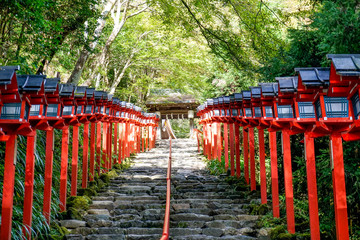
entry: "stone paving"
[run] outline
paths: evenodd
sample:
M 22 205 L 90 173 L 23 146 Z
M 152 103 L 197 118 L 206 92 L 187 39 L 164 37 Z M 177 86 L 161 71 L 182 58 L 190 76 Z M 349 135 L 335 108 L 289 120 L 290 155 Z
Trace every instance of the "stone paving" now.
M 172 240 L 195 239 L 268 239 L 266 229 L 256 229 L 256 223 L 258 216 L 248 215 L 244 208 L 251 200 L 243 198 L 244 194 L 236 191 L 224 181 L 223 177 L 211 176 L 205 169 L 206 164 L 202 161 L 200 156 L 197 152 L 197 146 L 195 141 L 187 139 L 173 140 L 172 157 L 173 161 L 172 180 L 172 189 L 170 235 Z M 131 168 L 127 170 L 117 178 L 112 180 L 109 186 L 95 197 L 83 221 L 73 220 L 62 221 L 62 225 L 71 230 L 71 234 L 66 239 L 77 240 L 85 239 L 92 240 L 108 239 L 131 240 L 142 240 L 161 239 L 165 206 L 166 188 L 166 175 L 169 152 L 169 145 L 168 140 L 162 140 L 157 142 L 157 147 L 149 152 L 138 154 Z

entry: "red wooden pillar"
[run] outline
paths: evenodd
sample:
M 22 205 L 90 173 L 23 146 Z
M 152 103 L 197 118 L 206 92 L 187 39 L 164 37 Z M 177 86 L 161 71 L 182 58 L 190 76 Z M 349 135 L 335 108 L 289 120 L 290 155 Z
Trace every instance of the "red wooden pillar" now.
M 87 188 L 88 174 L 88 155 L 89 137 L 89 123 L 84 123 L 83 142 L 83 154 L 82 173 L 82 188 Z
M 222 150 L 222 140 L 221 127 L 221 123 L 219 123 L 221 122 L 217 123 L 217 157 L 219 162 L 221 162 Z
M 91 127 L 90 132 L 91 130 L 90 137 L 90 168 L 89 177 L 89 181 L 94 181 L 95 169 L 95 135 L 96 123 L 91 123 Z
M 25 170 L 25 186 L 24 197 L 23 220 L 23 230 L 22 228 L 24 238 L 31 239 L 32 212 L 33 202 L 34 179 L 35 161 L 35 157 L 36 135 L 36 131 L 33 131 L 30 136 L 27 137 L 26 163 Z
M 208 146 L 209 142 L 208 138 L 209 140 L 208 131 L 208 126 L 206 122 L 204 125 L 204 130 L 203 128 L 204 134 L 204 140 L 203 138 L 204 143 L 204 147 L 203 151 L 205 156 L 208 157 Z
M 203 127 L 203 152 L 204 156 L 207 156 L 207 133 L 206 124 L 204 124 Z
M 228 124 L 226 123 L 224 123 L 224 131 L 225 147 L 224 151 L 225 161 L 225 169 L 227 172 L 229 165 L 229 160 L 228 143 Z
M 269 136 L 270 140 L 269 141 L 270 147 L 271 167 L 271 175 L 272 195 L 273 216 L 274 217 L 278 218 L 280 217 L 279 204 L 278 175 L 277 153 L 276 133 L 277 132 L 273 131 L 269 132 Z
M 334 205 L 335 209 L 336 227 L 336 231 L 337 239 L 349 239 L 348 217 L 347 212 L 346 188 L 345 185 L 345 177 L 343 159 L 343 151 L 342 140 L 341 135 L 334 134 L 330 136 L 331 144 L 331 156 L 333 171 L 332 169 L 333 179 Z
M 243 129 L 243 138 L 244 160 L 244 176 L 247 183 L 248 185 L 249 183 L 249 160 L 248 143 L 248 133 L 247 129 Z
M 240 156 L 240 127 L 238 123 L 235 123 L 235 143 L 236 161 L 236 176 L 239 178 L 241 175 Z
M 125 151 L 127 159 L 129 156 L 130 158 L 130 150 L 129 146 L 130 136 L 130 128 L 129 123 L 126 123 L 125 126 Z M 149 142 L 147 142 L 147 150 L 149 147 Z
M 99 122 L 101 121 L 97 122 L 96 137 L 96 154 L 97 172 L 98 176 L 100 176 L 101 170 L 101 122 Z
M 72 149 L 72 153 L 71 172 L 71 196 L 76 196 L 77 194 L 77 185 L 78 167 L 78 142 L 79 132 L 79 128 L 76 124 L 74 127 L 73 125 L 73 130 Z
M 146 128 L 146 133 L 145 146 L 146 151 L 148 151 L 148 134 L 149 136 L 148 125 Z
M 260 165 L 260 171 L 261 189 L 261 202 L 262 204 L 266 204 L 267 202 L 267 192 L 266 175 L 265 156 L 265 146 L 264 135 L 264 131 L 263 129 L 259 129 L 258 131 L 259 143 L 259 147 Z
M 254 128 L 249 128 L 249 139 L 250 157 L 250 174 L 251 180 L 250 178 L 251 187 L 251 191 L 256 191 L 256 178 L 255 173 L 256 175 L 255 168 L 255 149 L 254 132 Z
M 66 211 L 66 207 L 67 187 L 67 177 L 68 157 L 68 149 L 69 133 L 69 129 L 67 125 L 62 131 L 62 138 L 61 159 L 61 163 L 60 184 L 60 197 L 59 195 L 60 201 L 60 210 L 61 212 Z
M 2 201 L 2 209 L 0 239 L 6 240 L 10 240 L 11 238 L 12 221 L 13 207 L 14 184 L 15 176 L 15 170 L 17 150 L 17 135 L 10 135 L 8 140 L 6 143 L 5 159 L 4 170 L 3 189 L 2 194 L 3 192 Z
M 112 169 L 113 162 L 112 155 L 112 131 L 113 125 L 110 121 L 110 123 L 108 123 L 108 128 L 109 126 L 108 132 L 108 136 L 107 134 L 108 138 L 108 169 Z
M 232 123 L 231 122 L 229 127 L 230 141 L 230 164 L 231 172 L 231 176 L 234 176 L 235 174 L 235 169 L 234 152 L 234 124 Z
M 283 152 L 284 172 L 285 188 L 286 202 L 287 224 L 287 226 L 288 232 L 294 234 L 295 232 L 295 220 L 294 213 L 293 192 L 292 171 L 291 157 L 290 136 L 288 132 L 284 130 L 282 132 L 283 143 L 282 141 L 283 147 Z
M 217 123 L 213 123 L 212 126 L 212 138 L 213 136 L 212 143 L 212 158 L 210 159 L 214 159 L 217 158 L 217 151 L 216 147 L 217 139 L 217 130 L 216 132 L 217 127 Z
M 44 189 L 43 210 L 43 214 L 48 224 L 50 224 L 51 208 L 52 183 L 53 161 L 54 139 L 54 130 L 52 127 L 50 130 L 46 131 L 46 143 L 45 168 L 44 185 Z
M 122 157 L 121 153 L 122 149 L 122 123 L 119 123 L 119 128 L 118 141 L 117 139 L 118 143 L 118 163 L 121 164 L 122 160 L 121 155 Z
M 214 155 L 213 151 L 214 145 L 213 147 L 214 143 L 214 137 L 213 128 L 213 124 L 212 122 L 210 126 L 209 124 L 209 154 L 208 158 L 209 160 L 213 159 Z
M 107 172 L 107 135 L 108 131 L 107 124 L 106 122 L 103 122 L 103 129 L 102 134 L 103 132 L 102 141 L 102 172 Z
M 144 136 L 145 132 L 144 127 L 141 127 L 141 134 L 142 148 L 142 152 L 145 152 L 145 140 Z
M 310 224 L 311 240 L 319 240 L 320 238 L 319 220 L 318 205 L 317 185 L 316 176 L 316 167 L 315 160 L 314 143 L 314 139 L 309 136 L 309 133 L 305 133 L 305 154 L 306 160 L 307 178 L 308 194 L 309 210 Z
M 114 155 L 117 155 L 118 152 L 117 148 L 118 136 L 118 123 L 115 123 L 114 126 Z M 116 160 L 114 158 L 114 164 L 116 164 Z

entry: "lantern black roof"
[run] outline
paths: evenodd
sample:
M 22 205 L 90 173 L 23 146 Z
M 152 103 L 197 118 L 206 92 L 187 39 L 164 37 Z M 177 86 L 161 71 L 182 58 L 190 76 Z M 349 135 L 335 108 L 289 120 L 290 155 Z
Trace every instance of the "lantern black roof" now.
M 72 84 L 60 84 L 60 96 L 66 97 L 67 96 L 72 96 L 73 92 L 74 92 L 75 86 Z
M 295 71 L 298 72 L 301 78 L 302 82 L 303 85 L 307 87 L 317 87 L 325 85 L 329 85 L 330 68 L 327 68 L 317 67 L 315 68 L 295 68 Z
M 88 98 L 90 98 L 94 97 L 95 88 L 87 88 L 86 91 L 86 97 Z
M 121 107 L 124 108 L 126 107 L 126 102 L 125 101 L 121 101 L 120 104 Z
M 18 83 L 19 91 L 32 91 L 39 92 L 46 76 L 44 75 L 18 75 L 17 78 Z
M 21 68 L 18 66 L 1 66 L 0 69 L 0 85 L 7 85 L 11 83 L 11 79 L 12 79 L 17 69 L 18 70 Z
M 131 109 L 132 109 L 132 104 L 127 102 L 126 104 L 126 108 Z
M 15 65 L 13 66 L 0 66 L 0 69 L 3 70 L 11 70 L 15 71 L 20 70 L 20 66 L 19 65 Z
M 107 96 L 107 100 L 110 101 L 112 101 L 113 95 L 114 94 L 108 94 Z
M 206 103 L 207 101 L 207 106 L 213 106 L 214 104 L 214 99 L 207 99 Z
M 87 87 L 85 86 L 76 86 L 75 91 L 74 93 L 75 97 L 82 98 L 85 96 Z
M 251 91 L 249 90 L 244 90 L 246 91 L 242 91 L 242 94 L 243 100 L 251 100 Z
M 223 99 L 223 103 L 225 104 L 229 104 L 230 102 L 230 96 L 224 96 Z
M 213 98 L 213 103 L 214 105 L 218 105 L 219 103 L 219 98 Z
M 291 93 L 296 92 L 298 84 L 298 77 L 294 76 L 289 76 L 291 77 L 275 77 L 276 81 L 278 81 L 279 85 L 279 91 L 283 93 Z
M 108 93 L 104 91 L 102 91 L 102 98 L 106 100 L 108 99 Z
M 44 84 L 45 92 L 49 93 L 50 92 L 55 92 L 59 83 L 60 79 L 61 78 L 46 78 L 45 81 L 45 86 Z
M 230 102 L 233 103 L 235 102 L 235 94 L 232 94 L 228 97 L 230 97 Z
M 94 91 L 94 96 L 96 100 L 101 100 L 103 97 L 103 93 L 105 92 L 101 91 Z
M 224 97 L 222 96 L 220 97 L 218 97 L 219 105 L 225 104 L 224 103 Z
M 261 98 L 261 87 L 250 87 L 251 95 L 252 98 Z
M 118 105 L 119 103 L 120 102 L 118 98 L 112 98 L 113 104 Z
M 277 95 L 278 89 L 278 84 L 276 83 L 260 83 L 261 91 L 262 91 L 262 95 L 265 97 L 273 97 Z
M 241 102 L 243 98 L 243 97 L 242 93 L 234 93 L 234 98 L 236 102 Z
M 344 76 L 360 76 L 360 54 L 329 54 L 328 53 L 327 58 L 331 60 L 335 68 L 337 74 Z

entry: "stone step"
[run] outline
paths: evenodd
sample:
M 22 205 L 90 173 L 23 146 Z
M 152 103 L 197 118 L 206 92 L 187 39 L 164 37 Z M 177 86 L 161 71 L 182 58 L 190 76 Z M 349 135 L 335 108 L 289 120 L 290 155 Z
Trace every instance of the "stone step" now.
M 266 239 L 267 234 L 266 230 L 256 228 L 256 223 L 260 217 L 248 215 L 245 207 L 251 203 L 259 203 L 259 193 L 250 194 L 246 192 L 235 191 L 235 187 L 226 183 L 225 179 L 226 175 L 212 176 L 205 169 L 205 165 L 197 151 L 197 142 L 192 140 L 174 139 L 172 153 L 172 173 L 170 223 L 170 239 L 176 240 L 191 239 L 230 239 L 251 240 L 261 236 L 261 239 Z M 79 240 L 122 239 L 141 239 L 148 240 L 161 238 L 165 210 L 167 165 L 169 154 L 169 140 L 162 140 L 157 142 L 157 147 L 148 152 L 138 154 L 133 160 L 134 164 L 118 177 L 114 179 L 94 197 L 86 216 L 78 227 L 70 229 L 71 233 L 66 239 Z

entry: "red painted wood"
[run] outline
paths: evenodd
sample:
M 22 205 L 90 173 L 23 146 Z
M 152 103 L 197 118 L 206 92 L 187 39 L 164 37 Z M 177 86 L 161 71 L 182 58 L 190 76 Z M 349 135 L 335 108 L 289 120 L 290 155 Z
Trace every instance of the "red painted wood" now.
M 217 123 L 217 157 L 219 162 L 221 162 L 222 150 L 222 140 L 221 127 L 221 123 Z
M 340 135 L 335 135 L 331 135 L 331 149 L 333 172 L 332 170 L 333 176 L 333 185 L 335 209 L 337 237 L 337 239 L 349 239 L 348 217 L 347 210 L 346 190 L 345 183 L 345 179 L 343 157 L 343 152 L 342 139 Z
M 249 140 L 250 158 L 250 179 L 251 191 L 256 191 L 256 179 L 255 162 L 255 147 L 254 132 L 254 128 L 249 128 Z
M 122 125 L 121 123 L 117 124 L 119 125 L 119 129 L 118 140 L 117 139 L 118 143 L 118 163 L 121 164 L 122 160 L 121 156 L 122 146 L 122 141 L 121 143 L 122 135 L 122 131 L 121 129 Z
M 46 143 L 45 168 L 44 185 L 44 189 L 43 210 L 43 214 L 48 224 L 50 224 L 51 208 L 52 183 L 53 162 L 54 140 L 54 130 L 52 127 L 50 130 L 46 131 Z
M 114 161 L 113 163 L 112 152 L 112 137 L 113 125 L 110 121 L 110 123 L 108 123 L 109 128 L 108 131 L 108 169 L 112 169 L 112 165 L 116 163 Z
M 276 132 L 272 131 L 270 132 L 269 133 L 270 154 L 271 160 L 271 173 L 272 193 L 272 199 L 273 213 L 273 217 L 279 218 L 280 217 L 279 204 L 279 192 L 278 187 L 279 189 L 278 180 L 278 174 L 277 153 Z
M 97 122 L 96 133 L 96 154 L 97 172 L 98 176 L 100 176 L 101 168 L 101 135 L 102 137 L 101 130 L 101 122 Z
M 149 134 L 148 127 L 146 127 L 146 132 L 147 132 L 145 141 L 146 141 L 145 145 L 147 146 L 145 147 L 147 152 L 148 150 L 148 138 L 149 140 L 148 136 Z
M 3 189 L 2 194 L 3 192 L 2 201 L 1 222 L 0 239 L 5 240 L 10 240 L 11 238 L 12 221 L 13 207 L 14 184 L 15 176 L 15 169 L 17 150 L 17 135 L 11 135 L 6 143 L 5 159 L 4 170 Z
M 145 152 L 145 140 L 144 136 L 145 132 L 145 128 L 143 126 L 142 129 L 142 133 L 141 131 L 142 141 L 142 152 Z
M 107 127 L 107 123 L 105 122 L 103 122 L 103 128 L 102 135 L 103 133 L 102 140 L 102 173 L 107 172 L 107 134 L 108 130 Z
M 36 130 L 31 135 L 27 137 L 26 162 L 25 171 L 24 197 L 23 220 L 23 226 L 22 231 L 25 239 L 31 239 L 32 212 L 33 202 L 34 179 L 35 161 L 35 157 L 36 135 Z
M 248 138 L 248 133 L 246 129 L 243 129 L 243 140 L 244 158 L 244 176 L 247 183 L 248 184 L 250 183 L 249 178 L 249 154 L 248 145 L 249 147 Z
M 209 160 L 213 159 L 213 155 L 214 141 L 213 125 L 214 124 L 209 125 L 209 135 L 210 133 L 209 138 L 209 153 L 208 160 Z
M 67 183 L 67 175 L 68 155 L 68 149 L 69 133 L 69 129 L 70 128 L 66 127 L 62 130 L 62 139 L 61 158 L 61 164 L 60 183 L 60 197 L 59 195 L 60 201 L 60 210 L 61 212 L 66 211 Z
M 234 125 L 232 122 L 229 127 L 230 137 L 230 164 L 231 172 L 231 176 L 234 176 L 235 174 L 235 170 L 234 153 Z
M 91 123 L 90 136 L 90 166 L 89 177 L 89 181 L 94 181 L 95 171 L 95 139 L 96 123 Z
M 208 156 L 208 141 L 207 137 L 208 139 L 207 128 L 207 124 L 204 124 L 203 127 L 203 132 L 204 136 L 203 139 L 204 143 L 203 152 L 206 157 Z
M 83 142 L 83 154 L 82 173 L 82 188 L 87 188 L 88 174 L 88 156 L 89 138 L 89 123 L 84 123 Z
M 259 129 L 258 132 L 259 142 L 259 146 L 260 166 L 260 175 L 261 195 L 261 202 L 262 204 L 266 204 L 267 202 L 267 191 L 266 174 L 265 155 L 265 146 L 264 135 L 264 131 L 263 129 Z
M 240 133 L 239 128 L 240 128 L 239 124 L 235 123 L 235 145 L 236 163 L 236 176 L 239 178 L 241 175 L 240 156 Z
M 286 131 L 282 131 L 283 143 L 282 141 L 283 147 L 283 152 L 284 172 L 285 190 L 286 202 L 287 224 L 287 226 L 288 232 L 294 234 L 295 232 L 295 226 L 294 207 L 293 192 L 292 171 L 291 156 L 290 137 L 289 133 Z
M 229 157 L 228 140 L 228 124 L 226 123 L 224 123 L 224 138 L 225 146 L 224 150 L 225 162 L 225 170 L 227 171 L 229 167 Z
M 218 140 L 217 139 L 218 135 L 217 128 L 217 124 L 216 122 L 212 124 L 213 128 L 212 126 L 213 136 L 213 145 L 212 143 L 213 148 L 212 159 L 216 159 L 218 154 L 217 148 L 217 144 Z
M 79 127 L 77 126 L 73 126 L 73 130 L 72 147 L 72 152 L 71 171 L 71 196 L 76 196 L 77 194 L 77 186 L 78 166 L 78 151 L 79 131 Z
M 114 144 L 113 142 L 114 146 L 114 155 L 117 155 L 118 151 L 117 149 L 118 137 L 118 123 L 115 123 L 114 126 Z M 114 164 L 116 164 L 116 160 L 114 160 Z
M 317 183 L 316 178 L 316 167 L 315 160 L 314 143 L 314 139 L 310 137 L 309 133 L 305 133 L 305 149 L 306 163 L 307 175 L 308 197 L 309 208 L 310 226 L 311 240 L 319 240 L 320 238 L 319 218 L 318 207 Z

